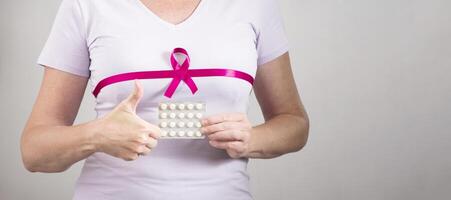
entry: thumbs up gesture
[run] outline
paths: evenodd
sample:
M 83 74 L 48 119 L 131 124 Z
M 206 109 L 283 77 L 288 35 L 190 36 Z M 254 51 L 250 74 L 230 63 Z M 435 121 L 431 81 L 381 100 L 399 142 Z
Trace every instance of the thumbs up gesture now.
M 97 151 L 106 153 L 113 156 L 129 161 L 137 159 L 139 155 L 147 155 L 157 144 L 157 140 L 160 136 L 161 130 L 156 126 L 147 122 L 136 115 L 136 109 L 143 95 L 143 89 L 139 82 L 135 80 L 134 85 L 134 89 L 132 93 L 109 113 L 98 120 L 99 126 L 100 127 L 95 138 L 96 142 Z

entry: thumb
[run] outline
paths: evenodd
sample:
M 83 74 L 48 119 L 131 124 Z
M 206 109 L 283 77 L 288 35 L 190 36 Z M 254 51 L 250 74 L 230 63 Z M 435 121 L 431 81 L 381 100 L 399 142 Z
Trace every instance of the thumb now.
M 141 83 L 137 80 L 135 78 L 134 83 L 134 89 L 132 93 L 124 100 L 124 104 L 128 106 L 133 110 L 131 111 L 136 111 L 136 109 L 143 95 L 143 89 Z

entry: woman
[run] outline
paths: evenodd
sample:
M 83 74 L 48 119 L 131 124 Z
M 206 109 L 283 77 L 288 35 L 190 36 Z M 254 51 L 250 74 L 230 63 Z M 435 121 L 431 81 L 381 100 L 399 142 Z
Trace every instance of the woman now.
M 44 77 L 37 99 L 23 133 L 21 147 L 24 165 L 30 172 L 62 172 L 78 161 L 86 159 L 75 189 L 74 199 L 252 199 L 246 167 L 249 158 L 272 158 L 291 152 L 299 151 L 306 143 L 308 133 L 309 121 L 297 91 L 291 70 L 287 42 L 281 17 L 274 0 L 74 0 L 63 0 L 58 12 L 48 39 L 38 59 L 38 64 L 45 67 Z M 184 82 L 180 83 L 170 98 L 163 95 L 172 78 L 148 79 L 118 82 L 103 88 L 96 98 L 97 119 L 73 126 L 88 80 L 94 87 L 104 79 L 117 74 L 139 71 L 171 70 L 169 56 L 174 47 L 182 47 L 188 51 L 190 58 L 189 69 L 223 68 L 240 71 L 255 78 L 253 85 L 236 78 L 212 76 L 192 78 L 199 91 L 193 94 Z M 188 101 L 205 102 L 207 110 L 201 121 L 204 139 L 161 139 L 162 132 L 158 125 L 158 104 L 167 101 Z M 249 95 L 253 88 L 265 119 L 263 124 L 252 126 L 246 115 Z

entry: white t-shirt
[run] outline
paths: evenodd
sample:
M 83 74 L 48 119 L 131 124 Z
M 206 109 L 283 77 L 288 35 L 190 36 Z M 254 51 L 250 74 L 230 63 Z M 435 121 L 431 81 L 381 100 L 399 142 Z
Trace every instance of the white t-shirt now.
M 138 0 L 63 0 L 56 17 L 48 39 L 38 59 L 38 65 L 44 65 L 84 77 L 89 77 L 92 90 L 101 79 L 117 74 L 136 71 L 171 70 L 169 56 L 174 47 L 181 47 L 187 50 L 191 58 L 190 69 L 215 68 L 227 68 L 246 72 L 255 78 L 257 67 L 279 56 L 288 51 L 288 44 L 280 12 L 276 0 L 202 0 L 192 15 L 182 23 L 175 25 L 163 20 L 149 10 Z M 96 153 L 87 158 L 75 188 L 74 199 L 151 199 L 166 200 L 197 199 L 252 199 L 249 189 L 249 178 L 246 170 L 248 159 L 231 159 L 225 151 L 211 147 L 206 140 L 177 140 L 161 139 L 157 147 L 148 155 L 141 157 L 134 161 L 125 161 L 103 153 Z M 239 79 L 227 77 L 195 77 L 194 80 L 199 90 L 193 95 L 185 83 L 181 82 L 171 99 L 162 95 L 172 79 L 149 79 L 141 80 L 144 90 L 144 95 L 137 109 L 137 114 L 150 123 L 157 123 L 158 103 L 164 101 L 204 101 L 207 107 L 206 116 L 227 112 L 247 112 L 249 98 L 252 87 L 248 82 Z M 110 85 L 102 89 L 97 98 L 95 109 L 98 117 L 105 115 L 130 94 L 133 89 L 133 81 L 126 81 Z

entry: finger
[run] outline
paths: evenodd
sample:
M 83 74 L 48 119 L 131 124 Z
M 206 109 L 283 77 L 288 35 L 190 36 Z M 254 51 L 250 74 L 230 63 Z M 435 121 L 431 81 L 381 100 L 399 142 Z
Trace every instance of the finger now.
M 151 148 L 148 148 L 146 145 L 139 154 L 140 155 L 146 155 L 150 153 L 151 152 Z
M 149 142 L 149 138 L 150 138 L 148 134 L 146 133 L 148 132 L 141 132 L 136 134 L 135 134 L 130 137 L 129 141 L 136 142 L 140 144 L 144 144 L 144 145 L 148 143 Z
M 138 154 L 136 153 L 130 153 L 124 156 L 123 157 L 124 160 L 127 161 L 132 161 L 137 159 L 138 158 Z
M 154 139 L 150 138 L 148 142 L 146 143 L 146 147 L 152 149 L 156 147 L 158 143 L 158 141 Z
M 161 131 L 162 132 L 160 128 L 157 127 L 157 129 L 149 131 L 148 134 L 149 136 L 155 139 L 157 139 L 161 138 L 161 133 L 162 135 Z
M 151 137 L 158 139 L 161 137 L 161 130 L 158 126 L 152 125 L 154 124 L 149 123 L 138 116 L 137 117 L 137 118 L 141 126 L 145 127 L 145 129 L 141 131 L 148 133 L 147 134 Z
M 203 126 L 219 123 L 227 121 L 234 121 L 236 122 L 243 121 L 246 117 L 244 113 L 223 113 L 221 114 L 215 115 L 203 118 L 201 121 L 201 122 Z
M 141 83 L 137 80 L 135 78 L 134 83 L 134 88 L 131 94 L 124 100 L 124 104 L 127 106 L 130 106 L 131 110 L 135 112 L 138 105 L 143 95 L 143 89 Z
M 212 146 L 219 149 L 225 149 L 223 150 L 231 149 L 235 150 L 236 149 L 240 149 L 239 145 L 240 146 L 242 146 L 242 142 L 238 141 L 220 141 L 210 140 L 209 143 Z
M 237 130 L 226 130 L 224 131 L 220 131 L 213 134 L 211 134 L 207 136 L 210 140 L 221 141 L 244 141 L 244 135 L 241 131 Z
M 201 132 L 206 135 L 216 133 L 214 132 L 229 130 L 238 129 L 238 130 L 246 128 L 244 127 L 246 126 L 242 123 L 238 122 L 230 122 L 226 121 L 228 122 L 223 122 L 215 124 L 205 126 L 200 129 Z

